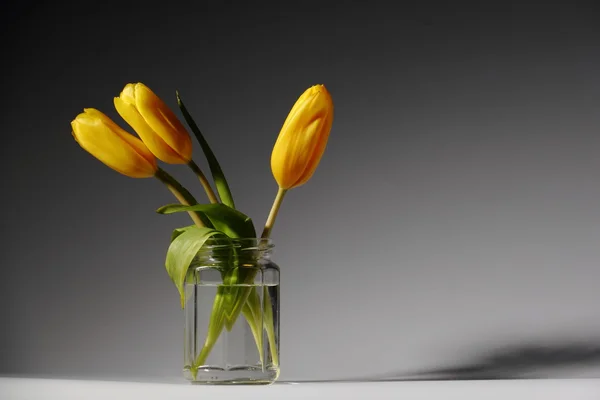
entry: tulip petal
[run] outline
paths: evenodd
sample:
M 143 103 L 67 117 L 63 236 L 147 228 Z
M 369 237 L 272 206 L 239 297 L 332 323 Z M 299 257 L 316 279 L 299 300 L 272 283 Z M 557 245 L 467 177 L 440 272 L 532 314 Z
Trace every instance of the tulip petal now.
M 73 135 L 81 147 L 109 167 L 125 175 L 135 178 L 150 177 L 154 175 L 157 167 L 154 159 L 141 141 L 121 129 L 106 116 L 97 110 L 93 109 L 86 109 L 84 113 L 78 115 L 71 123 Z M 148 154 L 151 158 L 147 158 Z
M 275 164 L 280 166 L 274 169 L 279 172 L 279 177 L 275 177 L 282 188 L 291 188 L 301 177 L 318 143 L 318 139 L 319 127 L 323 124 L 320 118 L 311 122 L 295 135 L 289 135 L 286 140 L 281 142 L 280 146 L 284 146 L 284 149 L 277 149 L 276 154 L 272 159 Z
M 156 161 L 155 157 L 143 142 L 127 132 L 123 129 L 107 116 L 103 113 L 96 109 L 87 108 L 83 111 L 90 117 L 98 119 L 112 131 L 131 146 L 135 152 L 146 159 L 151 165 L 156 165 Z
M 151 153 L 164 162 L 171 164 L 183 164 L 187 162 L 169 146 L 165 142 L 146 122 L 134 105 L 121 97 L 114 97 L 114 105 L 117 111 L 120 115 L 135 131 L 140 137 Z
M 288 189 L 299 186 L 307 182 L 315 171 L 324 152 L 333 120 L 333 104 L 329 94 L 323 85 L 315 85 L 304 92 L 296 102 L 285 121 L 274 147 L 271 159 L 271 168 L 275 179 L 281 188 Z
M 283 135 L 290 133 L 288 128 L 291 125 L 301 117 L 303 116 L 308 117 L 311 110 L 310 108 L 314 100 L 315 100 L 319 93 L 314 86 L 305 91 L 299 98 L 294 105 L 290 111 L 285 121 L 281 130 Z
M 141 83 L 135 84 L 135 94 L 136 108 L 147 123 L 157 135 L 161 137 L 181 158 L 187 162 L 191 161 L 192 151 L 192 145 L 190 136 L 186 129 L 173 112 L 151 89 Z
M 312 176 L 316 170 L 323 155 L 328 141 L 329 132 L 331 128 L 333 119 L 333 118 L 328 116 L 322 120 L 322 125 L 319 129 L 322 131 L 328 133 L 320 135 L 318 142 L 313 151 L 310 159 L 307 164 L 307 168 L 303 172 L 299 180 L 294 183 L 293 187 L 298 187 L 306 183 Z
M 131 83 L 128 83 L 124 88 L 120 94 L 120 98 L 125 102 L 132 105 L 135 105 L 135 85 Z

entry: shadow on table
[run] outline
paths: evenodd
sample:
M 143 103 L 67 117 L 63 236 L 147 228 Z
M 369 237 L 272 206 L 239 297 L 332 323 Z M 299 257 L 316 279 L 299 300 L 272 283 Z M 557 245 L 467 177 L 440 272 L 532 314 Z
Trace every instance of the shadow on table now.
M 564 370 L 571 368 L 586 368 L 600 366 L 600 341 L 593 344 L 570 343 L 547 346 L 524 344 L 509 346 L 491 351 L 487 350 L 479 353 L 483 354 L 460 364 L 444 367 L 415 371 L 407 371 L 360 378 L 336 380 L 340 382 L 357 381 L 409 381 L 434 380 L 479 380 L 522 379 L 559 378 L 563 377 Z M 600 371 L 594 377 L 600 377 Z M 572 372 L 568 377 L 573 377 Z
M 392 374 L 377 379 L 404 379 L 417 380 L 421 379 L 452 380 L 499 379 L 529 379 L 550 376 L 560 377 L 563 369 L 600 366 L 600 344 L 584 344 L 572 343 L 568 344 L 550 346 L 530 345 L 511 346 L 489 352 L 468 362 L 454 366 L 438 368 L 408 373 Z

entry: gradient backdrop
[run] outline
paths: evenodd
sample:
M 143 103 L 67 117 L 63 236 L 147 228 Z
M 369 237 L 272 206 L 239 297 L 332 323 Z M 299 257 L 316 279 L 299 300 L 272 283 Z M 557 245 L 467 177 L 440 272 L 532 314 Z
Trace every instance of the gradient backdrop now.
M 133 180 L 112 171 L 83 151 L 71 137 L 69 122 L 85 107 L 97 107 L 122 124 L 111 103 L 127 82 L 144 82 L 176 109 L 174 90 L 178 88 L 224 167 L 239 207 L 262 226 L 277 189 L 268 166 L 271 149 L 288 110 L 306 87 L 323 82 L 335 98 L 336 114 L 327 151 L 312 181 L 287 195 L 273 234 L 282 271 L 282 380 L 315 380 L 403 376 L 440 369 L 449 379 L 473 376 L 600 376 L 600 39 L 600 8 L 592 2 L 539 3 L 513 2 L 387 4 L 383 2 L 292 2 L 270 6 L 261 2 L 168 2 L 155 6 L 103 2 L 76 4 L 29 2 L 2 4 L 2 190 L 2 250 L 0 254 L 0 373 L 109 379 L 175 379 L 181 377 L 183 321 L 177 294 L 163 267 L 171 229 L 188 223 L 186 215 L 160 216 L 153 210 L 175 200 L 156 180 Z M 165 167 L 200 197 L 200 187 L 188 168 Z M 198 145 L 195 158 L 205 164 Z

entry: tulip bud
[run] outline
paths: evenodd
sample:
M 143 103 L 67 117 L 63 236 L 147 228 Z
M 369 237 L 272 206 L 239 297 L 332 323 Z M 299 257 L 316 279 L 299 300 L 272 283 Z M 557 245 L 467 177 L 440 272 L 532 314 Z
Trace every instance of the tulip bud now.
M 126 132 L 103 113 L 95 109 L 87 108 L 71 122 L 72 134 L 81 147 L 106 165 L 120 173 L 133 178 L 143 178 L 155 176 L 157 169 L 156 159 L 140 139 Z
M 271 167 L 274 177 L 280 188 L 286 190 L 300 186 L 307 182 L 315 171 L 325 150 L 333 119 L 333 104 L 331 96 L 324 85 L 315 85 L 305 91 L 295 103 L 284 123 L 273 149 L 271 160 Z
M 148 87 L 141 83 L 129 84 L 125 86 L 119 97 L 114 98 L 115 108 L 121 116 L 136 132 L 152 153 L 159 159 L 166 163 L 173 164 L 187 164 L 192 158 L 192 144 L 190 136 L 186 129 L 167 105 L 153 92 Z

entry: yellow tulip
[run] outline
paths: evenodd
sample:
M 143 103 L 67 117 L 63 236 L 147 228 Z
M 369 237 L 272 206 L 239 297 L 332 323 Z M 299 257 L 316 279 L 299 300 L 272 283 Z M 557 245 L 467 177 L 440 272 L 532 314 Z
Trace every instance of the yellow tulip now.
M 270 236 L 273 226 L 284 197 L 288 190 L 305 184 L 313 175 L 325 150 L 333 120 L 333 100 L 324 85 L 315 85 L 306 90 L 298 99 L 287 116 L 273 149 L 271 157 L 271 169 L 279 188 L 261 236 L 266 239 Z
M 300 186 L 307 182 L 315 171 L 325 150 L 333 120 L 333 104 L 331 96 L 324 85 L 315 85 L 306 90 L 295 103 L 285 121 L 273 149 L 271 160 L 271 167 L 274 177 L 280 188 L 286 190 Z
M 133 178 L 144 178 L 154 176 L 157 170 L 156 159 L 141 140 L 125 131 L 107 116 L 98 110 L 88 107 L 71 122 L 72 134 L 81 147 L 106 165 L 120 173 Z
M 115 97 L 114 102 L 115 107 L 121 116 L 137 133 L 149 149 L 158 159 L 170 164 L 188 164 L 192 156 L 192 142 L 188 132 L 169 107 L 149 88 L 141 83 L 130 84 L 125 86 L 119 97 Z

